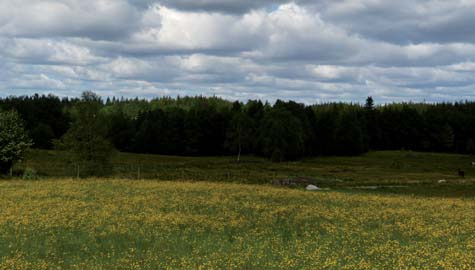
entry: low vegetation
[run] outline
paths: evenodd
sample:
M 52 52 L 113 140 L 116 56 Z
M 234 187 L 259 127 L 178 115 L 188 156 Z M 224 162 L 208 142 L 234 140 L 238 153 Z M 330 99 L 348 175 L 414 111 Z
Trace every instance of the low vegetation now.
M 326 157 L 312 158 L 290 162 L 274 163 L 264 158 L 249 156 L 243 156 L 238 164 L 234 157 L 179 157 L 139 154 L 117 153 L 111 159 L 112 172 L 109 177 L 123 179 L 149 179 L 171 181 L 197 181 L 230 182 L 258 184 L 267 184 L 274 180 L 300 177 L 309 179 L 319 186 L 339 189 L 358 186 L 386 186 L 403 185 L 405 188 L 384 189 L 380 191 L 425 194 L 429 195 L 433 193 L 442 196 L 475 195 L 475 169 L 471 164 L 475 159 L 469 156 L 453 154 L 426 153 L 406 151 L 382 151 L 372 152 L 356 157 Z M 20 177 L 24 174 L 24 168 L 35 169 L 39 178 L 54 177 L 76 177 L 76 169 L 67 166 L 67 153 L 62 151 L 44 150 L 31 150 L 23 162 L 17 164 L 13 173 Z M 465 178 L 459 177 L 457 171 L 458 167 L 465 171 Z M 438 180 L 446 180 L 441 185 Z
M 312 192 L 263 186 L 226 183 L 119 180 L 70 180 L 57 179 L 40 181 L 0 181 L 0 269 L 475 269 L 475 229 L 472 222 L 475 212 L 475 199 L 414 197 L 405 195 L 361 193 L 330 191 Z
M 473 224 L 475 205 L 474 124 L 475 103 L 435 104 L 397 104 L 375 107 L 370 96 L 365 106 L 350 104 L 328 104 L 309 106 L 292 102 L 277 101 L 273 106 L 257 101 L 231 103 L 217 98 L 166 98 L 149 101 L 131 100 L 109 100 L 105 103 L 93 92 L 85 92 L 80 99 L 59 99 L 55 97 L 27 97 L 0 99 L 1 119 L 0 140 L 0 207 L 0 269 L 390 269 L 475 269 L 475 231 Z M 290 188 L 271 186 L 270 183 L 291 183 L 297 180 L 323 188 L 310 193 L 301 186 Z M 405 151 L 367 151 L 371 149 L 385 150 L 406 149 L 446 152 L 440 153 Z M 37 149 L 26 150 L 31 143 L 30 135 Z M 151 154 L 188 155 L 181 157 Z M 20 115 L 26 119 L 24 129 Z M 104 178 L 86 178 L 95 175 Z

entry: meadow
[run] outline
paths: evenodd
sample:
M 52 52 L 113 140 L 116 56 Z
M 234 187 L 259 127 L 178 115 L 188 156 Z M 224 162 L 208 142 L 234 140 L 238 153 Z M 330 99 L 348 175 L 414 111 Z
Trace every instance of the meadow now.
M 0 269 L 475 269 L 475 213 L 474 170 L 471 166 L 469 156 L 406 152 L 372 152 L 359 157 L 328 157 L 276 164 L 254 157 L 246 157 L 242 163 L 236 164 L 231 157 L 197 158 L 118 154 L 113 159 L 113 174 L 107 178 L 77 179 L 65 176 L 67 170 L 62 162 L 63 153 L 52 151 L 36 151 L 15 168 L 17 172 L 26 167 L 35 168 L 40 176 L 38 180 L 4 179 L 0 181 Z M 296 176 L 313 178 L 322 186 L 329 186 L 330 190 L 310 192 L 301 187 L 295 188 L 276 187 L 269 184 L 269 180 Z M 458 178 L 455 171 L 459 166 L 466 171 L 466 179 Z M 379 189 L 359 189 L 366 185 L 387 186 Z M 438 184 L 439 179 L 445 179 L 446 183 Z M 390 185 L 405 185 L 398 189 Z
M 57 179 L 40 181 L 0 181 L 0 269 L 473 269 L 475 265 L 475 229 L 473 225 L 475 214 L 475 200 L 471 198 L 444 198 L 418 197 L 395 194 L 352 193 L 335 191 L 307 192 L 303 190 L 228 183 L 119 180 L 90 179 L 86 180 L 72 180 Z
M 318 186 L 339 189 L 374 186 L 382 187 L 389 186 L 400 186 L 404 188 L 382 188 L 377 191 L 384 192 L 433 196 L 475 196 L 475 169 L 471 164 L 475 157 L 464 155 L 437 153 L 427 153 L 407 151 L 373 151 L 360 156 L 348 157 L 320 157 L 304 159 L 292 162 L 272 163 L 268 159 L 252 156 L 243 156 L 241 163 L 236 163 L 234 156 L 212 157 L 185 157 L 122 153 L 118 152 L 113 156 L 111 171 L 107 177 L 113 179 L 149 179 L 167 181 L 193 181 L 226 182 L 256 184 L 268 184 L 273 180 L 279 179 L 306 178 Z M 20 178 L 25 168 L 32 168 L 36 171 L 39 178 L 67 178 L 76 176 L 76 169 L 66 164 L 67 157 L 64 152 L 48 150 L 32 150 L 23 162 L 17 164 L 14 173 Z M 458 167 L 465 171 L 465 178 L 460 178 L 457 174 Z M 445 184 L 438 184 L 439 180 L 445 180 Z

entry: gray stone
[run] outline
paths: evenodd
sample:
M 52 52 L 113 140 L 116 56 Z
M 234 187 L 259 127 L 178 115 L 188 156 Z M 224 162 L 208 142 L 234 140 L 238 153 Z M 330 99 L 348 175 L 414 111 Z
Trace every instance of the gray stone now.
M 311 191 L 321 190 L 320 188 L 314 185 L 307 185 L 306 190 Z

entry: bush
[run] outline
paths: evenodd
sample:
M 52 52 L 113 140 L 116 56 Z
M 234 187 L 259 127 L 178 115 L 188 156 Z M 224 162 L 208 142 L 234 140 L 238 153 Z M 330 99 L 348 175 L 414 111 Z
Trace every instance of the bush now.
M 23 173 L 22 179 L 25 180 L 37 180 L 39 178 L 38 173 L 35 169 L 30 167 L 26 167 Z
M 280 149 L 276 148 L 278 149 L 276 149 L 272 152 L 271 159 L 272 162 L 281 162 L 285 159 L 284 158 L 282 151 L 280 151 Z

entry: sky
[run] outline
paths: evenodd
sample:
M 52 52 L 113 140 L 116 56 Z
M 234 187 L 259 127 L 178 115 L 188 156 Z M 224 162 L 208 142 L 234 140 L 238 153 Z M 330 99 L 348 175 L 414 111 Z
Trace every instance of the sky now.
M 428 102 L 475 100 L 475 0 L 297 0 L 292 2 L 277 0 L 46 0 L 0 0 L 0 96 L 40 94 L 52 93 L 58 96 L 78 96 L 82 91 L 91 90 L 103 96 L 152 98 L 162 96 L 193 95 L 218 96 L 232 100 L 258 99 L 272 101 L 277 99 L 292 100 L 309 104 L 333 101 L 364 102 L 367 96 L 372 96 L 377 103 L 409 101 Z

